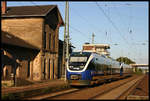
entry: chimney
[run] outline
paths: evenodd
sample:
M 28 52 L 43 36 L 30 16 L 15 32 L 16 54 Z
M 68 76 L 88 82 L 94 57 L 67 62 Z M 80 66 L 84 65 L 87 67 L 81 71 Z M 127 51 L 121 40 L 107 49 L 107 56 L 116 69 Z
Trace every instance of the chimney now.
M 7 9 L 7 5 L 6 1 L 2 1 L 2 14 L 5 14 Z

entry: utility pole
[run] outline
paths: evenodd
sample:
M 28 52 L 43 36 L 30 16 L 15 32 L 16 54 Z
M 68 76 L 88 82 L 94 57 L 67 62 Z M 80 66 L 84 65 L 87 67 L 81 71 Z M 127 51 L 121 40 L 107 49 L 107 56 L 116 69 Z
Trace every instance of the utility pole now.
M 65 75 L 65 69 L 66 55 L 66 18 L 67 10 L 67 6 L 65 8 L 65 21 L 64 26 L 65 24 L 64 29 L 64 35 L 63 48 L 63 62 L 62 71 L 62 75 Z M 67 5 L 67 1 L 66 4 Z
M 69 38 L 70 40 L 69 35 L 69 2 L 67 1 L 66 0 L 67 4 L 67 21 L 66 19 L 67 23 L 66 22 L 67 26 L 66 24 L 67 30 L 67 37 L 66 40 L 67 38 L 66 42 L 67 41 L 66 54 L 66 68 L 68 68 L 69 64 Z M 67 80 L 66 73 L 66 69 L 65 72 L 65 80 Z
M 65 15 L 65 23 L 64 34 L 64 38 L 63 51 L 63 70 L 65 71 L 63 71 L 65 78 L 65 82 L 66 80 L 66 69 L 68 66 L 69 52 L 69 5 L 67 0 L 66 2 Z
M 66 53 L 67 63 L 67 67 L 68 65 L 69 53 L 69 38 L 70 40 L 69 35 L 69 2 L 67 0 L 67 46 Z
M 94 44 L 94 37 L 95 37 L 94 33 L 92 33 L 92 44 Z

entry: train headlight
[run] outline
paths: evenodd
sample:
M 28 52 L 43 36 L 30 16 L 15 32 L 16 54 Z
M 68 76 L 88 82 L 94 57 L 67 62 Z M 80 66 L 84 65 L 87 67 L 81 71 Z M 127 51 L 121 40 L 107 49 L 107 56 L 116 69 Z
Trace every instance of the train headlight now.
M 80 68 L 84 68 L 84 66 L 80 66 Z
M 68 66 L 71 68 L 73 68 L 73 66 Z

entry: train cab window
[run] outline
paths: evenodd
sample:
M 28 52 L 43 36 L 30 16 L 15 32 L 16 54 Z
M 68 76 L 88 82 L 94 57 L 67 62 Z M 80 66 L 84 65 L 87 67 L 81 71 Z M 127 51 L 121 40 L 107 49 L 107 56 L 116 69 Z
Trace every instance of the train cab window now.
M 87 61 L 87 57 L 70 57 L 70 62 L 86 62 Z
M 87 52 L 73 52 L 70 54 L 69 61 L 69 70 L 78 71 L 79 71 L 83 70 L 87 62 L 89 57 L 90 57 L 91 53 Z
M 88 60 L 86 56 L 71 56 L 69 59 L 69 69 L 72 70 L 76 71 L 83 70 L 86 64 L 87 60 Z

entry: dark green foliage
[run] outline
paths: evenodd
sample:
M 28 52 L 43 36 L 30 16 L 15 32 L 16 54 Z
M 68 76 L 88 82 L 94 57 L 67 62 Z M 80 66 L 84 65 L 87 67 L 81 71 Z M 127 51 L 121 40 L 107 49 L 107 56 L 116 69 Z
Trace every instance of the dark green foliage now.
M 120 57 L 116 59 L 116 61 L 123 62 L 126 64 L 135 64 L 135 62 L 130 59 L 126 57 Z

